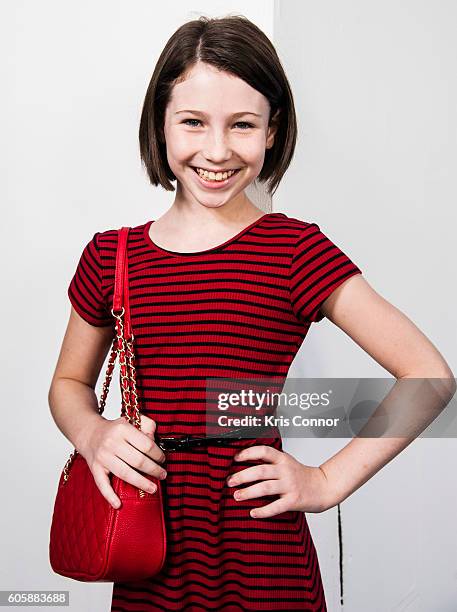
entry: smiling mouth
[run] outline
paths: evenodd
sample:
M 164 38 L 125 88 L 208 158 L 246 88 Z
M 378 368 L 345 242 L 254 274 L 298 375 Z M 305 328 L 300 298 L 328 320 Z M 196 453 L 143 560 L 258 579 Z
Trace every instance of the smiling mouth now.
M 232 170 L 227 170 L 223 172 L 203 171 L 197 167 L 190 166 L 200 178 L 209 182 L 223 182 L 227 180 L 238 173 L 242 169 L 240 168 Z M 227 178 L 216 178 L 219 174 L 221 175 L 228 174 Z M 209 177 L 211 173 L 214 178 Z

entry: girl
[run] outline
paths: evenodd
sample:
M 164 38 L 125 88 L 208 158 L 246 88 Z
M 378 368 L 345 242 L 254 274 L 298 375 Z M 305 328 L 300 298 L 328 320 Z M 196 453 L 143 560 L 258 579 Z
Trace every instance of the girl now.
M 58 426 L 88 462 L 100 491 L 115 508 L 119 503 L 107 477 L 111 472 L 140 488 L 152 490 L 141 472 L 164 478 L 168 545 L 167 561 L 159 574 L 145 581 L 114 584 L 111 610 L 289 610 L 326 611 L 326 605 L 316 553 L 304 512 L 322 512 L 343 501 L 411 441 L 356 439 L 318 468 L 303 465 L 282 449 L 281 438 L 234 441 L 224 447 L 210 445 L 163 453 L 155 436 L 205 436 L 205 386 L 207 377 L 254 378 L 275 376 L 284 378 L 312 323 L 327 317 L 396 377 L 453 377 L 443 357 L 410 320 L 370 288 L 358 266 L 313 223 L 278 213 L 264 213 L 251 202 L 244 191 L 258 177 L 273 194 L 293 157 L 297 130 L 292 93 L 276 52 L 263 32 L 242 16 L 215 19 L 203 17 L 182 25 L 168 41 L 157 63 L 146 94 L 140 125 L 140 154 L 152 184 L 176 192 L 173 203 L 163 216 L 131 228 L 128 245 L 131 313 L 136 343 L 138 388 L 142 417 L 142 432 L 122 418 L 109 420 L 98 414 L 94 388 L 112 340 L 114 321 L 111 315 L 117 233 L 114 229 L 96 232 L 83 251 L 67 292 L 73 308 L 50 390 L 50 408 Z

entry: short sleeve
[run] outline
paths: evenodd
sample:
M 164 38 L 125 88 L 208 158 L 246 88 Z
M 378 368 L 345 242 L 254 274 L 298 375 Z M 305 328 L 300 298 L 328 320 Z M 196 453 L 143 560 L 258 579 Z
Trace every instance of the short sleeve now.
M 321 231 L 317 224 L 312 223 L 303 230 L 295 245 L 290 268 L 290 292 L 292 307 L 297 318 L 304 323 L 320 322 L 325 316 L 320 309 L 327 297 L 341 284 L 353 275 L 363 273 L 360 269 L 348 256 Z
M 84 320 L 90 324 L 98 327 L 112 325 L 113 318 L 107 308 L 103 297 L 102 288 L 102 264 L 97 242 L 98 231 L 84 248 L 75 272 L 67 291 L 71 304 L 77 312 Z

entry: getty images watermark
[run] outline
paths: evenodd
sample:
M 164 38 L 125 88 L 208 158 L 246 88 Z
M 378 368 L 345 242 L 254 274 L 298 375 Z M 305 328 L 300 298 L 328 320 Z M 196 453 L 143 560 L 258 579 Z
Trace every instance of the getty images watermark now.
M 217 378 L 207 378 L 206 391 L 206 436 L 268 437 L 315 438 L 376 437 L 413 437 L 450 438 L 457 437 L 456 381 L 452 378 L 285 378 L 278 377 L 257 379 Z

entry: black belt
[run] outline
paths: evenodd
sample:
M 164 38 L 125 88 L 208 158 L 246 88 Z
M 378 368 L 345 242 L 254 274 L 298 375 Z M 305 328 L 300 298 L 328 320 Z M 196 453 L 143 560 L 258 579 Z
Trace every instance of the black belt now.
M 159 435 L 155 434 L 156 443 L 163 451 L 168 450 L 176 450 L 197 447 L 214 444 L 220 446 L 230 445 L 232 441 L 236 440 L 251 439 L 256 439 L 260 437 L 263 432 L 265 438 L 273 436 L 266 436 L 266 432 L 271 432 L 271 427 L 265 428 L 258 427 L 250 428 L 243 428 L 233 429 L 229 432 L 220 436 L 213 436 L 201 437 L 186 435 L 179 437 L 163 437 Z M 258 434 L 251 437 L 246 435 L 240 436 L 236 436 L 237 433 L 254 433 Z

